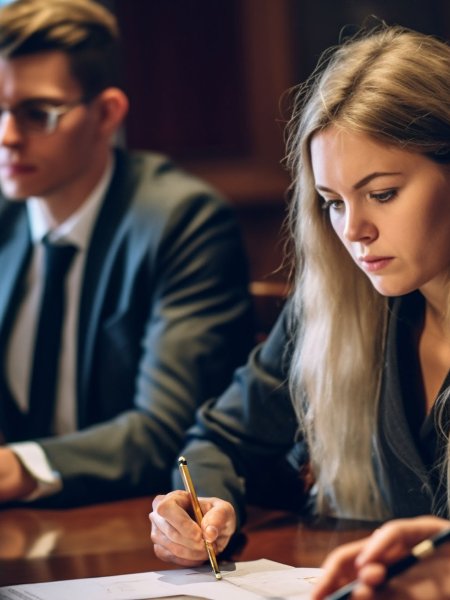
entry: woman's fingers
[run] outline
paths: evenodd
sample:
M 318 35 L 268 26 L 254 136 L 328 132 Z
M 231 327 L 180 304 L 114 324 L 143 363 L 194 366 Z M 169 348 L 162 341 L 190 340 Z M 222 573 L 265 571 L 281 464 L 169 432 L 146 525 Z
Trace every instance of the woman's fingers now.
M 151 538 L 153 542 L 155 554 L 162 560 L 185 566 L 195 566 L 205 561 L 208 557 L 205 545 L 205 540 L 211 542 L 216 552 L 221 552 L 226 546 L 236 527 L 236 519 L 234 510 L 231 504 L 217 498 L 199 498 L 200 505 L 204 516 L 200 527 L 191 516 L 192 508 L 189 493 L 182 491 L 175 491 L 165 495 L 157 496 L 154 500 L 152 505 L 153 509 L 149 516 L 151 524 Z

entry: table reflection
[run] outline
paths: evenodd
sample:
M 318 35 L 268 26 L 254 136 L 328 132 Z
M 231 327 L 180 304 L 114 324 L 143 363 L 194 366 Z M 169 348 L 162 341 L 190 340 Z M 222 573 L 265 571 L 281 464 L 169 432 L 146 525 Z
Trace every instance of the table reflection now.
M 0 510 L 0 586 L 45 581 L 113 575 L 170 569 L 178 567 L 159 561 L 153 553 L 148 516 L 151 506 L 151 497 L 128 500 L 66 510 L 41 510 L 24 507 Z M 306 520 L 288 512 L 267 510 L 251 507 L 248 512 L 248 521 L 229 558 L 238 561 L 266 558 L 294 566 L 319 567 L 328 552 L 339 544 L 359 538 L 371 531 L 375 524 L 336 520 L 318 521 Z

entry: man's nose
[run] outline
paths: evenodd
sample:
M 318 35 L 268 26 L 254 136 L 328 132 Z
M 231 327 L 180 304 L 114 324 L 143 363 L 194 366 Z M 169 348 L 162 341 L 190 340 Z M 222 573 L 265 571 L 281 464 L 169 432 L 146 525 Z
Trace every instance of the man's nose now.
M 18 126 L 15 117 L 9 110 L 5 110 L 0 113 L 0 145 L 7 146 L 14 146 L 21 142 L 22 138 L 22 135 Z

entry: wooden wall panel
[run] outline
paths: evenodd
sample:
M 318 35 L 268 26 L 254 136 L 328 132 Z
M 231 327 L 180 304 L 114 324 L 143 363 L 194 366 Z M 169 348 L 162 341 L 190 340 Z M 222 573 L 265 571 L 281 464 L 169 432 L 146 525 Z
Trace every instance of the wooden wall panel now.
M 311 72 L 322 50 L 338 42 L 339 32 L 346 25 L 361 25 L 369 15 L 448 38 L 450 11 L 447 0 L 359 0 L 355 2 L 351 0 L 100 0 L 115 10 L 123 33 L 124 65 L 124 83 L 131 100 L 131 109 L 126 125 L 127 146 L 165 152 L 224 192 L 234 204 L 241 222 L 250 260 L 252 279 L 284 279 L 287 272 L 278 270 L 283 258 L 282 225 L 286 210 L 285 198 L 290 179 L 281 164 L 284 153 L 283 130 L 287 116 L 280 107 L 280 100 L 287 89 L 305 79 Z

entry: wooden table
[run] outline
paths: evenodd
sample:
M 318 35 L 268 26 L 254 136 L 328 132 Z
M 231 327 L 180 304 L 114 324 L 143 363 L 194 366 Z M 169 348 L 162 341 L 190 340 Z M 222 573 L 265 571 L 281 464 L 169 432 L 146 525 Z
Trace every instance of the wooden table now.
M 157 559 L 153 554 L 148 517 L 151 505 L 151 498 L 141 498 L 74 509 L 53 511 L 24 508 L 0 510 L 0 586 L 15 584 L 122 574 L 176 568 Z M 263 510 L 251 507 L 246 527 L 243 547 L 234 552 L 233 558 L 240 561 L 266 558 L 296 566 L 312 567 L 319 566 L 328 552 L 341 543 L 359 538 L 368 533 L 371 529 L 367 524 L 331 520 L 321 523 L 308 523 L 297 516 L 287 512 Z

